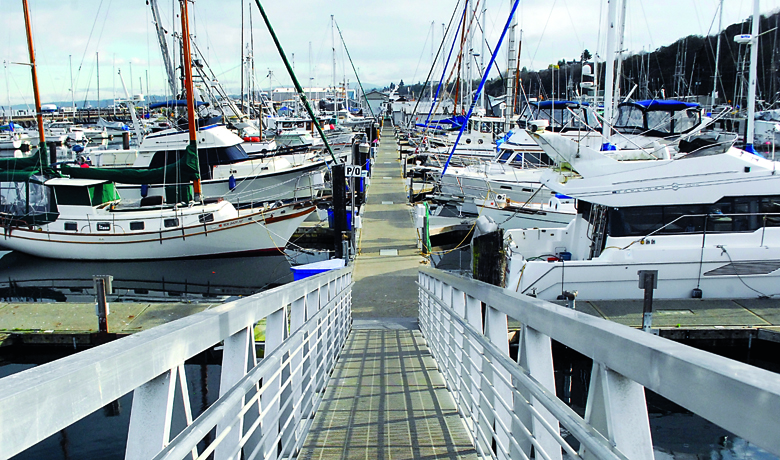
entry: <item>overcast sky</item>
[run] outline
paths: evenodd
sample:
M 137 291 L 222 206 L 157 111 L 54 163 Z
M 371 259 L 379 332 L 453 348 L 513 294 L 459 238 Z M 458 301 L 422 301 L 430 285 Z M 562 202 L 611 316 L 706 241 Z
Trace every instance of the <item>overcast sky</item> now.
M 267 0 L 262 2 L 289 58 L 294 54 L 295 70 L 302 84 L 325 87 L 332 84 L 331 15 L 335 17 L 363 84 L 384 86 L 403 79 L 407 84 L 425 80 L 431 61 L 431 24 L 435 49 L 440 45 L 443 27 L 465 0 L 326 0 Z M 96 52 L 100 54 L 100 99 L 109 99 L 122 88 L 114 70 L 120 68 L 130 92 L 147 93 L 156 94 L 166 94 L 165 77 L 151 12 L 145 0 L 30 0 L 42 103 L 71 100 L 70 65 L 71 61 L 75 102 L 97 98 Z M 231 93 L 239 92 L 242 47 L 249 43 L 250 10 L 252 15 L 256 77 L 261 88 L 291 84 L 254 1 L 241 0 L 197 0 L 191 10 L 191 32 L 223 86 Z M 522 0 L 518 12 L 518 24 L 523 31 L 521 65 L 533 69 L 544 68 L 560 59 L 577 59 L 584 48 L 605 54 L 604 21 L 607 0 Z M 653 50 L 690 34 L 706 35 L 716 33 L 718 0 L 628 0 L 625 45 L 629 51 Z M 33 104 L 29 67 L 11 63 L 28 61 L 21 0 L 0 0 L 0 59 L 5 64 L 0 75 L 0 105 L 19 104 Z M 510 9 L 510 0 L 480 0 L 478 10 L 485 10 L 485 32 L 490 48 L 495 46 Z M 748 18 L 754 3 L 750 0 L 725 0 L 723 26 Z M 178 3 L 170 0 L 158 0 L 165 29 L 179 30 Z M 337 81 L 356 81 L 336 31 Z M 761 12 L 765 14 L 780 9 L 780 0 L 762 0 Z M 481 53 L 481 32 L 476 33 L 473 44 L 474 53 Z M 503 70 L 506 66 L 505 47 L 496 61 Z M 244 40 L 240 35 L 244 6 Z M 266 77 L 271 69 L 273 80 Z M 448 40 L 445 53 L 453 41 Z

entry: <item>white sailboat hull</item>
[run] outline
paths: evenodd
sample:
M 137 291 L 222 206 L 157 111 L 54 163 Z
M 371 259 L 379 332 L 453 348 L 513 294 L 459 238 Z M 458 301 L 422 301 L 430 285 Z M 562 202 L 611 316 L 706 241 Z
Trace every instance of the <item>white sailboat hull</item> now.
M 116 213 L 113 220 L 103 216 L 78 222 L 78 230 L 70 232 L 63 231 L 62 221 L 71 222 L 77 220 L 63 217 L 50 224 L 32 228 L 6 227 L 0 237 L 0 247 L 46 258 L 89 260 L 124 260 L 177 259 L 255 254 L 277 254 L 283 250 L 293 232 L 316 207 L 310 205 L 296 209 L 290 206 L 264 211 L 253 210 L 228 219 L 216 219 L 212 222 L 202 223 L 197 221 L 179 226 L 158 229 L 154 231 L 130 231 L 130 222 L 133 218 L 122 219 L 121 213 Z M 100 223 L 110 224 L 107 231 L 102 232 L 96 229 Z M 161 216 L 160 220 L 174 218 L 166 214 Z

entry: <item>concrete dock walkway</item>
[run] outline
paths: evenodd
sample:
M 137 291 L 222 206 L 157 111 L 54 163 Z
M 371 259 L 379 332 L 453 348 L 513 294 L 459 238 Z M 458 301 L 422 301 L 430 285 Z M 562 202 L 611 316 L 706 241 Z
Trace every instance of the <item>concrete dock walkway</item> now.
M 416 245 L 417 237 L 407 200 L 401 166 L 392 128 L 386 126 L 382 133 L 380 146 L 376 157 L 363 218 L 363 226 L 353 276 L 353 330 L 330 378 L 323 399 L 299 457 L 303 459 L 476 459 L 476 453 L 461 418 L 430 353 L 425 340 L 417 327 L 417 271 L 423 259 Z
M 392 127 L 385 126 L 381 134 L 381 140 L 375 160 L 362 218 L 362 229 L 358 243 L 358 256 L 355 262 L 353 297 L 353 317 L 357 319 L 385 317 L 389 318 L 404 317 L 417 319 L 417 272 L 424 259 L 417 248 L 417 236 L 406 194 L 401 165 Z

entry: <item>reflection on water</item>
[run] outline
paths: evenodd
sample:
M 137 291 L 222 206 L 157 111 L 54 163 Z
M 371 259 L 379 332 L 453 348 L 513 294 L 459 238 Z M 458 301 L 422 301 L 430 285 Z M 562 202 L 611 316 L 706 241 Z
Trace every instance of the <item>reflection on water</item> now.
M 108 296 L 110 301 L 185 301 L 189 302 L 206 301 L 213 302 L 215 298 L 250 295 L 269 288 L 292 281 L 290 264 L 284 255 L 275 256 L 131 262 L 80 262 L 38 258 L 11 251 L 0 258 L 0 299 L 5 301 L 68 302 L 94 302 L 93 275 L 113 275 L 114 294 Z

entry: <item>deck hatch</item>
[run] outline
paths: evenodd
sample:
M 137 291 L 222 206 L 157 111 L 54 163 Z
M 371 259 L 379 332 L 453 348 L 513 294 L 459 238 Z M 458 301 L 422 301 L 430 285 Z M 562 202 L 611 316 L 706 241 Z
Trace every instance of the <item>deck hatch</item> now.
M 780 260 L 772 260 L 768 261 L 756 261 L 736 262 L 730 263 L 704 273 L 704 276 L 754 275 L 766 275 L 780 269 Z

